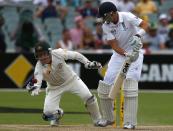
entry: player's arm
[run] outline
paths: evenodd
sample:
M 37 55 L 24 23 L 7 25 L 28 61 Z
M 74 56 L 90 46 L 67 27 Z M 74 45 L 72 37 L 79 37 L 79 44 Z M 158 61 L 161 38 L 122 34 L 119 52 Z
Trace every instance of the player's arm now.
M 27 85 L 26 88 L 28 91 L 29 92 L 30 92 L 32 96 L 37 95 L 39 94 L 42 83 L 43 76 L 42 75 L 42 70 L 41 66 L 39 62 L 37 62 L 34 72 L 34 76 L 31 80 Z
M 137 55 L 136 56 L 140 54 L 138 53 L 139 51 L 142 47 L 141 37 L 143 37 L 146 33 L 148 30 L 148 23 L 140 18 L 136 16 L 129 12 L 129 13 L 126 14 L 126 18 L 129 22 L 131 24 L 136 27 L 137 27 L 137 31 L 135 35 L 131 37 L 128 43 L 132 46 L 133 50 L 133 53 Z
M 60 51 L 62 56 L 63 56 L 65 60 L 70 60 L 68 59 L 72 60 L 76 60 L 84 64 L 86 68 L 91 69 L 97 69 L 101 67 L 101 64 L 98 62 L 94 61 L 92 62 L 88 60 L 85 56 L 78 52 L 74 51 L 64 50 L 65 49 L 58 49 L 62 51 Z
M 147 22 L 136 16 L 129 12 L 126 16 L 128 21 L 134 26 L 139 27 L 139 28 L 136 34 L 138 37 L 143 37 L 146 33 L 147 31 L 148 33 L 148 27 L 149 27 Z
M 111 39 L 113 40 L 108 40 L 107 43 L 111 46 L 114 51 L 121 55 L 125 56 L 126 52 L 125 50 L 118 46 L 118 41 L 115 39 Z
M 80 53 L 75 51 L 71 51 L 64 49 L 62 49 L 64 59 L 67 60 L 76 60 L 84 64 L 86 64 L 88 62 L 90 61 L 85 57 L 85 56 Z
M 143 19 L 139 25 L 139 27 L 143 29 L 147 32 L 148 32 L 148 27 L 149 29 L 148 23 L 145 21 Z
M 131 63 L 132 62 L 136 61 L 137 57 L 138 59 L 138 54 L 136 53 L 130 54 L 132 53 L 127 53 L 124 49 L 118 46 L 118 41 L 115 39 L 107 41 L 110 46 L 111 46 L 113 50 L 117 52 L 119 54 L 126 57 L 130 58 Z M 135 49 L 138 50 L 140 49 Z M 136 48 L 135 46 L 134 48 Z
M 34 72 L 34 77 L 37 81 L 37 83 L 33 84 L 36 86 L 40 88 L 42 84 L 43 76 L 42 71 L 42 67 L 40 62 L 37 62 Z

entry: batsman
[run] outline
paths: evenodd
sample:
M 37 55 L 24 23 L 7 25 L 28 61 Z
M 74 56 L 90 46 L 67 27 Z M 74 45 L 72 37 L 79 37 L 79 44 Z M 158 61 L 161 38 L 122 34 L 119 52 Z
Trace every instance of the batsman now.
M 108 68 L 104 77 L 103 81 L 99 80 L 98 91 L 98 95 L 100 99 L 100 105 L 103 118 L 106 121 L 104 126 L 110 125 L 114 123 L 115 119 L 113 115 L 113 100 L 109 98 L 109 93 L 113 85 L 115 79 L 125 60 L 128 59 L 130 60 L 131 64 L 126 76 L 123 87 L 124 95 L 124 129 L 134 129 L 137 124 L 137 120 L 138 98 L 138 82 L 140 78 L 142 68 L 143 60 L 143 52 L 141 51 L 142 45 L 141 41 L 141 37 L 146 33 L 148 26 L 146 22 L 129 12 L 118 12 L 116 6 L 111 2 L 103 2 L 99 7 L 99 15 L 103 21 L 102 30 L 103 28 L 104 38 L 114 51 L 112 55 L 108 64 Z
M 88 88 L 84 83 L 70 67 L 66 64 L 65 60 L 71 59 L 72 60 L 77 60 L 82 63 L 84 64 L 85 68 L 90 69 L 97 69 L 101 67 L 101 63 L 94 61 L 89 61 L 86 57 L 79 53 L 74 51 L 70 51 L 62 49 L 56 49 L 52 50 L 47 42 L 39 42 L 35 47 L 35 56 L 37 60 L 37 61 L 34 73 L 34 78 L 37 80 L 32 80 L 32 82 L 28 83 L 27 87 L 26 87 L 31 94 L 32 96 L 37 95 L 39 94 L 41 85 L 42 85 L 42 80 L 45 80 L 47 82 L 46 95 L 44 103 L 43 116 L 42 116 L 44 120 L 49 121 L 51 126 L 57 126 L 59 123 L 60 118 L 64 115 L 63 111 L 60 107 L 59 105 L 61 97 L 65 92 L 70 92 L 77 95 L 78 96 L 83 100 L 87 109 L 90 114 L 92 119 L 95 126 L 103 126 L 100 124 L 98 124 L 101 119 L 101 115 L 99 109 L 96 97 L 92 95 Z

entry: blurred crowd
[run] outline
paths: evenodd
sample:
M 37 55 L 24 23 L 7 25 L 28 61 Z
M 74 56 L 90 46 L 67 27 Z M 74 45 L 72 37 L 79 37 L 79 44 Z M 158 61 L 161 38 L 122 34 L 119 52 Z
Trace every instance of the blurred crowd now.
M 19 21 L 17 25 L 13 31 L 9 31 L 5 25 L 6 21 L 3 9 L 7 7 L 2 5 L 1 4 L 4 0 L 0 0 L 0 4 L 1 5 L 0 12 L 1 10 L 0 19 L 0 52 L 7 52 L 8 44 L 9 41 L 13 41 L 9 44 L 14 44 L 15 52 L 32 52 L 35 44 L 39 41 L 47 41 L 51 44 L 52 48 L 63 48 L 71 50 L 87 50 L 106 49 L 110 49 L 103 37 L 102 24 L 97 17 L 98 9 L 97 9 L 100 2 L 111 1 L 116 4 L 118 10 L 125 12 L 131 12 L 144 20 L 148 21 L 149 25 L 149 29 L 148 33 L 144 36 L 142 40 L 144 44 L 143 48 L 145 49 L 146 53 L 151 53 L 152 51 L 167 50 L 173 50 L 173 0 L 100 0 L 59 0 L 33 0 L 32 7 L 33 5 L 33 9 L 23 8 L 16 6 L 19 14 Z M 20 3 L 20 0 L 13 0 L 16 4 Z M 6 37 L 10 37 L 8 41 Z M 13 21 L 10 22 L 13 24 Z

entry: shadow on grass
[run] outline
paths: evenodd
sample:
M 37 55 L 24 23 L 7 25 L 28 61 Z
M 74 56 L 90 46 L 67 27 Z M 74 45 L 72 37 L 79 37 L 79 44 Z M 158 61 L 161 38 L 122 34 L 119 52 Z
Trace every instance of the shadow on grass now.
M 41 109 L 27 108 L 22 108 L 8 107 L 1 107 L 0 105 L 0 113 L 41 113 L 44 111 Z M 89 114 L 86 112 L 65 112 L 65 114 Z

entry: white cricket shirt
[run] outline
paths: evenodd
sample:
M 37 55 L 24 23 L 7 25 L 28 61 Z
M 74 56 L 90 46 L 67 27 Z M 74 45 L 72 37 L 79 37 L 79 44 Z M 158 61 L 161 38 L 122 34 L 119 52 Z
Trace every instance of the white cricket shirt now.
M 104 23 L 102 26 L 103 31 L 103 35 L 104 39 L 108 41 L 109 40 L 111 40 L 116 39 L 118 42 L 119 47 L 123 48 L 124 50 L 128 52 L 132 50 L 131 46 L 128 43 L 129 39 L 134 36 L 137 32 L 137 28 L 142 21 L 142 19 L 141 19 L 129 12 L 118 12 L 119 20 L 117 24 L 109 23 L 110 24 Z
M 81 54 L 77 52 L 64 50 L 65 49 L 58 48 L 60 49 L 56 49 L 52 50 L 51 54 L 52 56 L 52 61 L 51 65 L 45 64 L 47 65 L 42 65 L 40 61 L 37 62 L 34 73 L 34 77 L 37 79 L 37 83 L 35 85 L 40 87 L 42 83 L 42 80 L 45 80 L 47 83 L 49 88 L 50 87 L 59 87 L 64 85 L 68 83 L 76 76 L 76 73 L 66 64 L 65 60 L 71 59 L 72 60 L 77 60 L 84 64 L 86 64 L 89 60 Z

